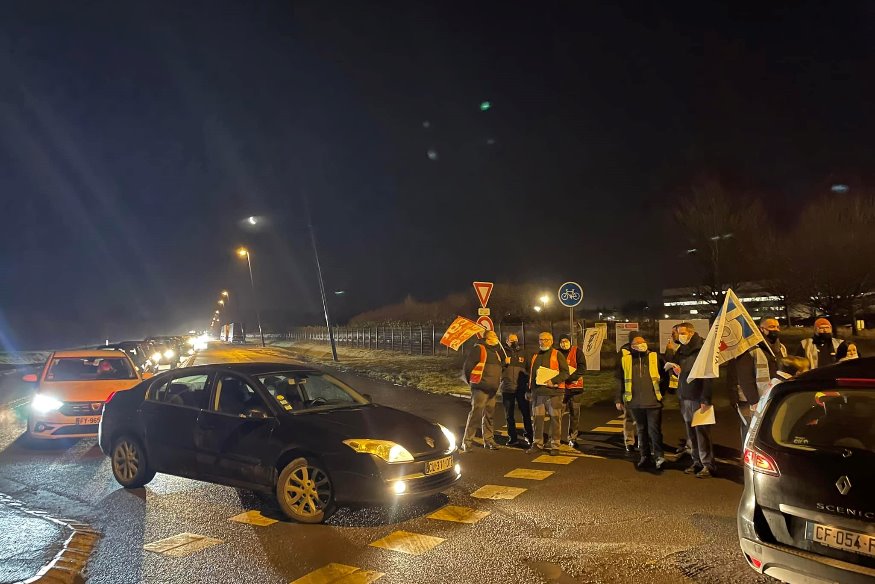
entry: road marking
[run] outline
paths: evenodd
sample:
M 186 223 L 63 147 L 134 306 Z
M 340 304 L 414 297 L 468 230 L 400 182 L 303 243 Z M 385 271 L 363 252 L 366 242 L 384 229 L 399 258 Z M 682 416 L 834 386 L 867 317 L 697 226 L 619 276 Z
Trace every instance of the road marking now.
M 358 567 L 335 563 L 330 563 L 306 575 L 293 581 L 291 584 L 368 584 L 375 581 L 385 575 L 379 572 L 364 570 Z
M 439 520 L 457 522 L 462 523 L 473 524 L 477 522 L 490 514 L 489 511 L 476 510 L 472 508 L 448 505 L 427 516 L 427 518 Z
M 506 478 L 514 478 L 534 480 L 544 480 L 554 474 L 554 471 L 537 470 L 533 469 L 518 468 L 511 471 L 504 475 Z
M 542 455 L 531 461 L 535 463 L 558 464 L 567 465 L 574 461 L 578 457 L 574 456 L 558 456 Z
M 187 532 L 184 532 L 177 535 L 162 539 L 152 543 L 144 545 L 144 550 L 153 552 L 173 557 L 184 557 L 210 547 L 224 543 L 222 540 L 212 538 L 205 536 Z
M 228 520 L 241 523 L 258 526 L 268 526 L 278 522 L 277 520 L 266 517 L 263 516 L 260 511 L 254 510 L 250 510 L 232 517 Z
M 515 487 L 499 485 L 485 485 L 472 493 L 470 496 L 483 499 L 504 500 L 509 500 L 515 498 L 527 490 L 526 488 Z
M 621 419 L 614 419 L 607 422 L 608 425 L 618 425 L 622 426 L 625 422 Z
M 623 433 L 623 427 L 609 426 L 600 426 L 592 429 L 590 432 L 615 433 Z
M 400 552 L 412 555 L 420 555 L 427 552 L 444 541 L 446 541 L 442 538 L 425 535 L 403 531 L 396 531 L 369 544 L 371 546 Z

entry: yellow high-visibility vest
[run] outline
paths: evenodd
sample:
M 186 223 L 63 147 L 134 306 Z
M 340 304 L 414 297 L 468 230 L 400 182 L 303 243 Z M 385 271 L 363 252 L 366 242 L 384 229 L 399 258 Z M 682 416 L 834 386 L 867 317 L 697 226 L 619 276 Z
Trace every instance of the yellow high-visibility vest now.
M 629 403 L 632 399 L 632 356 L 629 350 L 623 348 L 621 362 L 624 375 L 624 402 Z M 660 382 L 660 375 L 658 361 L 658 355 L 654 352 L 650 352 L 648 356 L 649 370 L 653 385 L 653 389 L 657 400 L 661 402 L 662 398 L 659 386 Z

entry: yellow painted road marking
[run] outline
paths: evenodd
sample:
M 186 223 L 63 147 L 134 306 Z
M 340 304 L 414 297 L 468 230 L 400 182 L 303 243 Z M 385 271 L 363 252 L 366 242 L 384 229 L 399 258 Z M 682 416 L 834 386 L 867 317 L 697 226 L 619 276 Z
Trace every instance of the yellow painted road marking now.
M 277 520 L 266 517 L 263 516 L 260 511 L 254 510 L 250 510 L 230 518 L 231 519 L 228 520 L 251 525 L 262 526 L 268 526 L 278 522 Z
M 470 495 L 477 498 L 498 500 L 499 499 L 513 499 L 527 490 L 528 489 L 515 487 L 499 485 L 484 485 Z
M 144 545 L 145 550 L 173 557 L 183 557 L 213 546 L 224 543 L 223 541 L 205 536 L 186 532 Z
M 513 470 L 503 476 L 510 478 L 515 478 L 535 480 L 543 480 L 554 474 L 554 471 L 550 471 L 530 469 L 519 468 Z
M 430 550 L 444 541 L 443 538 L 435 537 L 403 531 L 396 531 L 386 536 L 371 543 L 370 546 L 396 551 L 412 555 L 420 555 Z
M 612 425 L 624 425 L 625 422 L 621 419 L 615 419 L 607 422 L 607 424 Z
M 577 456 L 580 457 L 598 459 L 604 460 L 607 458 L 606 457 L 595 455 L 586 454 L 582 453 L 578 453 Z
M 336 563 L 330 563 L 292 582 L 291 584 L 368 584 L 375 581 L 385 574 L 373 571 L 363 570 L 357 567 Z
M 570 463 L 575 460 L 576 456 L 559 456 L 541 455 L 533 460 L 532 462 L 536 463 L 559 464 L 566 465 Z
M 598 426 L 600 427 L 593 428 L 590 432 L 614 433 L 623 433 L 623 427 L 609 426 Z
M 427 516 L 428 518 L 432 519 L 472 524 L 489 515 L 490 511 L 481 511 L 466 507 L 448 505 Z

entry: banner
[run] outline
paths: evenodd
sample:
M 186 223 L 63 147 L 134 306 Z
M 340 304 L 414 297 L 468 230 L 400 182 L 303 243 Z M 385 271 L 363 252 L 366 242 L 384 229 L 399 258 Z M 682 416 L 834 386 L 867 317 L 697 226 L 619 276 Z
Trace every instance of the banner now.
M 707 319 L 690 319 L 688 320 L 674 319 L 659 320 L 659 347 L 658 352 L 663 353 L 671 336 L 671 330 L 673 326 L 686 322 L 692 324 L 695 330 L 702 338 L 706 337 L 710 329 L 709 322 Z
M 629 334 L 639 330 L 639 323 L 616 323 L 616 351 L 620 352 L 622 346 L 629 342 Z
M 485 332 L 485 328 L 470 320 L 459 315 L 448 328 L 441 339 L 440 344 L 446 346 L 455 351 L 456 351 L 473 335 Z
M 607 326 L 602 327 L 586 328 L 584 336 L 584 340 L 582 349 L 585 357 L 587 370 L 596 371 L 600 370 L 600 353 L 603 342 L 606 336 Z
M 733 291 L 729 289 L 726 293 L 723 305 L 714 322 L 690 372 L 688 380 L 703 378 L 715 378 L 719 376 L 719 366 L 724 363 L 744 353 L 764 340 L 759 328 L 753 320 Z

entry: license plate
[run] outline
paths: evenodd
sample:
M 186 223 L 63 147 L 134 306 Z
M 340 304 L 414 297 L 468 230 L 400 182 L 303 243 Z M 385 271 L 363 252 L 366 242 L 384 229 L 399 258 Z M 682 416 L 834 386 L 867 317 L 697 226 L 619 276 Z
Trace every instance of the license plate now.
M 76 417 L 76 425 L 94 425 L 100 423 L 101 417 L 99 416 L 92 416 L 88 417 Z
M 453 467 L 453 460 L 452 456 L 427 462 L 425 466 L 425 474 L 428 475 L 446 471 Z
M 875 537 L 860 533 L 822 524 L 808 522 L 806 536 L 810 540 L 832 548 L 848 551 L 859 554 L 875 557 Z

